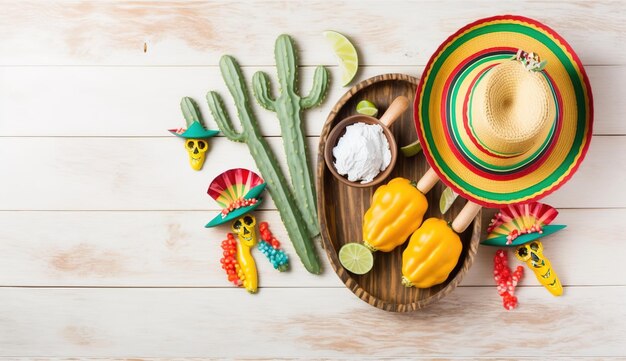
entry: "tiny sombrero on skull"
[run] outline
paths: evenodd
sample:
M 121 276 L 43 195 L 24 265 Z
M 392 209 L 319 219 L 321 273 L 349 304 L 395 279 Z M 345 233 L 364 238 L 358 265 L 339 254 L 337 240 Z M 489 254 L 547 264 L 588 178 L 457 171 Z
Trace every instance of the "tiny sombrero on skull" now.
M 204 226 L 208 228 L 216 226 L 238 218 L 255 209 L 261 204 L 262 200 L 260 196 L 267 185 L 259 175 L 247 169 L 239 168 L 228 170 L 215 177 L 209 186 L 207 193 L 224 209 Z
M 218 130 L 205 129 L 202 123 L 199 112 L 197 108 L 197 104 L 189 97 L 183 97 L 180 104 L 181 110 L 186 121 L 187 129 L 183 128 L 169 129 L 169 132 L 178 137 L 186 139 L 203 139 L 210 138 L 218 134 Z
M 473 202 L 488 207 L 499 207 L 505 204 L 530 202 L 550 194 L 572 177 L 586 154 L 592 136 L 593 105 L 590 85 L 580 60 L 564 39 L 551 29 L 535 20 L 513 15 L 504 15 L 479 20 L 464 27 L 448 38 L 429 60 L 418 87 L 414 105 L 414 114 L 418 136 L 428 162 L 446 185 Z
M 169 129 L 169 132 L 178 137 L 186 139 L 203 139 L 210 138 L 214 136 L 220 132 L 216 130 L 207 129 L 198 121 L 192 121 L 188 126 L 188 128 Z
M 197 171 L 201 170 L 205 161 L 205 155 L 209 147 L 207 139 L 212 137 L 220 132 L 216 130 L 205 129 L 200 118 L 200 113 L 195 102 L 190 97 L 183 97 L 181 101 L 180 107 L 186 122 L 187 128 L 170 129 L 169 132 L 178 137 L 185 139 L 184 145 L 189 157 L 189 161 L 192 168 Z

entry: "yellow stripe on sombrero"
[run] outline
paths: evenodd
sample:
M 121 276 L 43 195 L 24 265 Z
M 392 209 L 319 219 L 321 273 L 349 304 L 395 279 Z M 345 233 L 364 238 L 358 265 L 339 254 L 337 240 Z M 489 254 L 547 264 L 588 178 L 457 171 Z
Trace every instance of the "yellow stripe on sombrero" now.
M 472 80 L 476 78 L 478 74 L 488 67 L 508 60 L 497 59 L 485 63 L 468 73 L 466 80 L 457 86 L 458 90 L 458 96 L 456 101 L 452 106 L 456 115 L 456 125 L 459 135 L 454 138 L 458 141 L 462 141 L 465 146 L 473 158 L 477 158 L 484 163 L 492 165 L 495 167 L 502 167 L 508 164 L 517 164 L 524 161 L 530 155 L 534 154 L 542 148 L 544 141 L 551 132 L 551 127 L 546 127 L 539 136 L 538 139 L 542 140 L 530 148 L 527 153 L 517 156 L 510 157 L 506 159 L 488 155 L 474 144 L 469 138 L 464 128 L 463 119 L 464 113 L 464 101 L 465 97 L 470 90 Z
M 563 112 L 563 118 L 566 125 L 569 119 L 576 118 L 576 112 L 572 113 L 567 105 L 573 101 L 574 110 L 576 100 L 573 91 L 573 86 L 565 69 L 555 56 L 542 44 L 527 36 L 515 33 L 510 33 L 503 42 L 502 32 L 482 35 L 463 44 L 451 54 L 441 67 L 432 89 L 442 89 L 445 83 L 458 63 L 458 59 L 464 59 L 491 44 L 504 43 L 541 54 L 549 54 L 541 59 L 549 60 L 547 70 L 556 82 L 560 84 L 559 88 L 565 105 Z M 455 173 L 465 175 L 465 181 L 472 184 L 479 184 L 484 188 L 497 193 L 508 193 L 511 189 L 516 190 L 526 189 L 528 184 L 536 184 L 528 180 L 537 181 L 536 173 L 513 180 L 508 181 L 504 184 L 467 172 L 467 167 L 458 160 L 445 143 L 445 133 L 441 122 L 433 122 L 430 127 L 434 138 L 442 142 L 438 146 L 439 152 L 443 158 L 448 160 L 447 164 Z M 561 164 L 570 148 L 576 133 L 576 127 L 564 127 L 558 142 L 564 147 L 558 147 L 537 174 L 549 175 Z M 430 105 L 429 112 L 431 119 L 437 119 L 440 115 L 440 105 L 443 94 L 439 91 L 432 100 Z M 479 150 L 468 140 L 466 144 L 473 147 L 474 153 L 487 162 L 493 164 L 504 164 L 505 160 L 487 155 Z M 457 101 L 457 114 L 462 114 L 462 102 Z M 458 127 L 463 127 L 462 118 L 457 117 Z M 468 91 L 469 84 L 465 84 L 463 90 Z
M 509 33 L 500 32 L 481 35 L 464 43 L 451 54 L 440 68 L 433 89 L 442 89 L 446 80 L 457 65 L 460 59 L 464 59 L 472 55 L 481 49 L 497 44 L 515 47 L 539 53 L 543 59 L 548 60 L 548 71 L 550 75 L 559 86 L 564 105 L 563 114 L 563 119 L 565 126 L 561 131 L 558 145 L 542 167 L 536 171 L 523 177 L 503 182 L 487 179 L 467 170 L 466 166 L 459 162 L 456 157 L 447 147 L 445 143 L 445 135 L 440 121 L 430 123 L 432 136 L 438 142 L 437 147 L 441 156 L 454 173 L 465 175 L 463 180 L 471 184 L 479 184 L 493 192 L 505 194 L 512 190 L 521 190 L 538 183 L 551 174 L 563 163 L 573 143 L 576 132 L 576 127 L 569 124 L 576 125 L 577 109 L 573 85 L 565 68 L 554 54 L 545 45 L 526 35 L 518 33 Z M 450 40 L 438 52 L 437 56 L 428 64 L 432 67 L 444 51 L 457 39 L 478 28 L 498 23 L 518 23 L 524 26 L 531 27 L 543 33 L 564 48 L 561 42 L 543 29 L 523 21 L 512 21 L 508 19 L 484 22 L 466 30 Z M 588 128 L 586 128 L 583 140 L 574 160 L 562 175 L 552 186 L 516 200 L 517 201 L 533 198 L 545 192 L 568 176 L 584 152 L 582 150 L 586 145 Z M 430 119 L 440 119 L 441 93 L 431 93 L 430 105 L 428 112 Z M 564 51 L 576 68 L 580 82 L 584 85 L 585 81 L 577 64 L 571 53 Z M 432 165 L 440 169 L 438 173 L 446 177 L 446 181 L 464 189 L 447 176 L 441 167 L 436 163 Z M 502 160 L 479 153 L 475 147 L 471 150 L 485 157 L 485 160 L 496 163 Z M 424 85 L 432 75 L 430 68 L 426 70 L 423 81 Z M 423 107 L 423 98 L 419 98 L 418 107 L 420 114 Z M 457 114 L 462 114 L 462 104 L 457 101 Z M 474 197 L 489 202 L 494 201 L 471 193 Z M 589 104 L 587 89 L 583 87 L 585 101 Z M 431 145 L 427 141 L 424 145 L 428 152 L 432 152 Z M 425 131 L 423 122 L 420 122 L 421 132 Z M 586 107 L 587 113 L 591 113 L 590 107 Z M 588 120 L 591 114 L 586 114 Z

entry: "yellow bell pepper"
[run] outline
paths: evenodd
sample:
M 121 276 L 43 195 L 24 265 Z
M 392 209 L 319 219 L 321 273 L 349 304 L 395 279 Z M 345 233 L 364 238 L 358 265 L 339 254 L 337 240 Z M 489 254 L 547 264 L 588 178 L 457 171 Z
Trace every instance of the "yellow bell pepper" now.
M 428 288 L 441 283 L 447 279 L 451 271 L 455 268 L 462 250 L 462 244 L 458 235 L 448 224 L 445 220 L 434 218 L 428 218 L 418 230 L 413 233 L 408 245 L 403 254 L 402 265 L 402 284 L 407 287 Z
M 374 193 L 371 205 L 365 214 L 363 222 L 363 240 L 366 247 L 373 251 L 389 252 L 406 241 L 412 232 L 416 230 L 421 224 L 428 205 L 427 199 L 415 186 L 412 182 L 407 179 L 398 177 L 392 180 L 387 184 L 380 187 Z

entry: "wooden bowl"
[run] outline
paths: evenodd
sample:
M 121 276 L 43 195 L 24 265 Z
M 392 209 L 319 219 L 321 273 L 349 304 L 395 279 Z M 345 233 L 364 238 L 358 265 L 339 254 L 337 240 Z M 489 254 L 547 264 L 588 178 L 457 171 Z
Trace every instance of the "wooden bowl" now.
M 328 136 L 324 153 L 324 159 L 329 170 L 339 181 L 349 186 L 362 188 L 371 187 L 380 183 L 389 176 L 395 165 L 398 155 L 398 151 L 394 136 L 388 127 L 377 119 L 373 117 L 359 114 L 348 117 L 336 124 Z M 346 177 L 338 173 L 334 165 L 335 159 L 333 155 L 333 149 L 337 144 L 339 140 L 345 133 L 346 127 L 359 122 L 372 125 L 376 124 L 381 126 L 384 134 L 388 142 L 391 153 L 391 161 L 385 170 L 381 172 L 370 182 L 362 184 L 360 181 L 352 182 Z
M 324 163 L 324 157 L 331 129 L 343 119 L 355 114 L 356 105 L 360 100 L 368 99 L 381 108 L 385 108 L 395 98 L 400 95 L 407 96 L 412 103 L 419 79 L 407 75 L 399 74 L 385 74 L 368 79 L 356 85 L 341 98 L 330 113 L 322 131 L 318 154 L 317 185 L 318 214 L 320 221 L 322 242 L 333 269 L 348 288 L 360 298 L 371 305 L 387 311 L 402 312 L 418 310 L 439 300 L 454 290 L 472 264 L 480 240 L 481 224 L 481 212 L 476 216 L 472 225 L 459 236 L 464 246 L 457 265 L 445 282 L 427 289 L 407 288 L 401 284 L 402 253 L 407 244 L 403 245 L 388 253 L 374 252 L 374 268 L 366 275 L 355 275 L 342 268 L 338 258 L 339 249 L 346 243 L 362 242 L 362 221 L 376 187 L 360 188 L 349 186 L 335 177 Z M 430 167 L 422 154 L 409 158 L 399 156 L 391 173 L 383 180 L 385 183 L 391 179 L 400 176 L 413 180 L 419 180 Z M 438 210 L 439 199 L 445 186 L 439 181 L 426 196 L 429 203 L 429 208 L 424 219 L 437 216 L 451 222 L 463 208 L 464 202 L 460 197 L 443 217 Z M 390 129 L 399 145 L 410 144 L 417 139 L 412 111 L 406 111 Z

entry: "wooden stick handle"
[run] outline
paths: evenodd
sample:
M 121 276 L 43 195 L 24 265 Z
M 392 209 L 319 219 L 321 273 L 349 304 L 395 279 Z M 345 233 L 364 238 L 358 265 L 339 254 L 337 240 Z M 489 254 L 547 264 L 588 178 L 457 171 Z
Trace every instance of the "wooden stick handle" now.
M 470 201 L 468 201 L 464 207 L 454 220 L 452 223 L 452 227 L 455 232 L 459 234 L 466 230 L 466 229 L 480 210 L 482 207 L 479 205 Z
M 379 120 L 381 123 L 387 127 L 389 127 L 408 109 L 409 105 L 409 101 L 407 97 L 403 96 L 398 96 L 390 105 L 386 111 Z
M 435 171 L 431 168 L 423 175 L 423 176 L 418 182 L 416 187 L 421 193 L 425 194 L 429 192 L 439 180 L 439 178 Z

